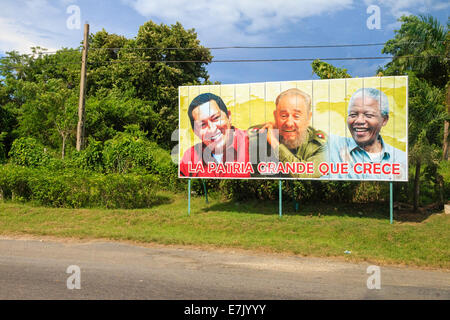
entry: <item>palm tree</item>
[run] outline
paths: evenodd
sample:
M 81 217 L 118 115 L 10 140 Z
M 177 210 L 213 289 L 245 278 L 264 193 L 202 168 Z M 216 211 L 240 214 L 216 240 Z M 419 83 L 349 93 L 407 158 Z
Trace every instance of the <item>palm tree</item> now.
M 449 81 L 450 69 L 449 55 L 450 51 L 449 19 L 446 26 L 439 23 L 439 21 L 431 16 L 404 16 L 399 19 L 402 24 L 400 29 L 396 31 L 394 39 L 387 41 L 382 53 L 394 55 L 394 59 L 386 65 L 386 73 L 395 74 L 403 74 L 408 71 L 413 71 L 418 78 L 427 81 L 436 87 L 441 89 L 445 89 L 447 93 L 447 115 L 443 118 L 444 126 L 443 149 L 443 159 L 448 160 L 449 154 L 449 134 L 450 108 L 449 104 L 450 94 L 450 85 Z
M 443 90 L 432 85 L 425 81 L 418 79 L 413 73 L 409 73 L 410 82 L 409 117 L 409 125 L 408 129 L 409 135 L 409 162 L 415 166 L 414 187 L 413 197 L 414 211 L 419 205 L 421 165 L 426 165 L 430 167 L 438 165 L 438 149 L 436 145 L 433 141 L 440 127 L 440 123 L 445 119 L 447 115 L 443 102 Z M 436 174 L 436 181 L 440 181 L 440 177 Z

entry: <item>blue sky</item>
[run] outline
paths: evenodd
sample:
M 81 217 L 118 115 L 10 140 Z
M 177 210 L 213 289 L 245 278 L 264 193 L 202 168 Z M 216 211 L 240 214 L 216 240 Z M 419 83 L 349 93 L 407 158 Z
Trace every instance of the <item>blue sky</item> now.
M 231 0 L 227 1 L 205 0 L 124 0 L 111 1 L 63 0 L 58 1 L 36 0 L 3 0 L 0 15 L 0 54 L 9 51 L 29 52 L 29 47 L 39 45 L 52 51 L 64 47 L 77 47 L 82 41 L 83 23 L 89 21 L 91 32 L 97 32 L 103 28 L 110 33 L 116 33 L 131 38 L 137 35 L 138 27 L 150 19 L 158 23 L 172 24 L 179 20 L 185 28 L 195 28 L 202 45 L 207 47 L 224 46 L 283 46 L 376 43 L 384 42 L 394 37 L 394 29 L 399 27 L 397 20 L 402 14 L 430 14 L 439 19 L 442 24 L 446 24 L 450 7 L 448 0 L 366 0 L 362 1 L 344 0 Z M 277 62 L 259 63 L 212 63 L 207 67 L 211 80 L 225 83 L 237 83 L 313 79 L 310 62 Z M 381 46 L 369 47 L 311 49 L 244 49 L 212 50 L 215 59 L 265 59 L 381 56 Z M 347 68 L 351 76 L 372 76 L 379 65 L 383 65 L 390 60 L 366 60 L 362 61 L 329 61 L 334 65 Z M 380 7 L 380 29 L 369 29 L 366 22 L 371 15 L 366 12 L 370 4 Z M 81 29 L 69 29 L 66 23 L 71 14 L 66 11 L 72 4 L 80 9 Z

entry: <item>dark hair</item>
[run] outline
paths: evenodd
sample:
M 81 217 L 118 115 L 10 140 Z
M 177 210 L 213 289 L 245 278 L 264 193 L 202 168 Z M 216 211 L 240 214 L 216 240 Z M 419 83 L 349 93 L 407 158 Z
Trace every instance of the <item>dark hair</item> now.
M 226 115 L 228 118 L 228 110 L 225 104 L 222 99 L 218 96 L 214 94 L 210 93 L 203 93 L 194 98 L 190 104 L 188 110 L 188 114 L 191 124 L 191 125 L 194 130 L 194 121 L 192 111 L 197 107 L 212 100 L 214 100 L 217 104 L 220 110 L 222 110 Z

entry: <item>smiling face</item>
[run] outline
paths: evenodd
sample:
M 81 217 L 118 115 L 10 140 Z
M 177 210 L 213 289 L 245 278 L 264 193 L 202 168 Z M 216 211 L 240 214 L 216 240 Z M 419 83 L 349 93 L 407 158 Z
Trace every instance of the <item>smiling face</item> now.
M 378 136 L 381 128 L 387 124 L 388 117 L 383 117 L 381 114 L 378 101 L 375 99 L 367 97 L 361 97 L 354 100 L 353 104 L 350 108 L 347 120 L 348 127 L 353 138 L 357 144 L 368 152 L 381 152 L 381 144 L 378 139 Z
M 223 153 L 223 152 L 227 146 L 231 145 L 232 140 L 231 129 L 231 117 L 230 112 L 226 113 L 220 109 L 218 105 L 214 100 L 210 100 L 210 101 L 200 105 L 194 109 L 193 108 L 192 114 L 194 122 L 194 132 L 202 141 L 204 145 L 214 153 Z
M 300 146 L 307 138 L 307 129 L 310 123 L 312 114 L 309 111 L 309 107 L 306 105 L 305 100 L 301 95 L 295 94 L 290 94 L 281 97 L 274 112 L 275 126 L 279 130 L 280 142 L 284 144 L 290 149 L 294 149 Z

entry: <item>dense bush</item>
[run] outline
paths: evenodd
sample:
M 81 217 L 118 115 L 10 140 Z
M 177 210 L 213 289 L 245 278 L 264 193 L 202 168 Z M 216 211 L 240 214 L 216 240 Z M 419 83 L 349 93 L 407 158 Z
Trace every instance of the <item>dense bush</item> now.
M 75 152 L 71 160 L 73 166 L 87 170 L 90 170 L 100 172 L 104 172 L 103 157 L 103 144 L 99 141 L 93 139 L 89 139 L 88 144 L 86 148 L 79 152 Z
M 12 165 L 0 166 L 0 192 L 4 198 L 25 201 L 32 200 L 42 205 L 58 207 L 75 207 L 136 208 L 144 208 L 153 205 L 156 200 L 155 194 L 158 189 L 159 179 L 153 175 L 115 174 L 96 174 L 78 170 L 56 172 L 41 168 L 29 168 Z
M 7 135 L 7 133 L 5 132 L 0 132 L 0 164 L 6 161 L 6 152 L 5 148 L 4 141 Z
M 30 178 L 33 170 L 29 168 L 17 166 L 6 165 L 4 166 L 0 166 L 0 194 L 2 198 L 8 198 L 12 199 L 16 201 L 26 201 L 30 200 L 32 193 L 30 187 Z
M 2 162 L 3 164 L 5 160 L 6 161 L 5 147 L 4 146 L 2 142 L 0 140 L 0 165 Z
M 118 134 L 113 138 L 103 143 L 89 138 L 87 146 L 84 150 L 77 152 L 63 160 L 56 157 L 46 150 L 43 145 L 38 142 L 33 138 L 22 138 L 15 140 L 9 155 L 11 163 L 25 167 L 42 169 L 42 172 L 47 171 L 66 179 L 66 183 L 50 176 L 59 187 L 62 193 L 61 197 L 64 197 L 63 185 L 69 185 L 70 176 L 67 172 L 84 170 L 83 176 L 101 176 L 98 174 L 106 174 L 111 177 L 115 174 L 130 174 L 139 175 L 144 177 L 150 174 L 158 176 L 162 182 L 160 188 L 178 191 L 182 186 L 177 177 L 177 167 L 171 160 L 170 153 L 147 139 L 144 132 L 140 131 L 138 126 L 127 126 L 126 131 Z M 58 205 L 59 200 L 52 196 L 49 202 Z M 37 181 L 37 185 L 42 186 L 41 182 Z M 76 203 L 82 201 L 72 200 Z M 44 192 L 49 196 L 50 192 Z M 44 199 L 40 195 L 38 199 Z
M 126 133 L 119 133 L 115 138 L 105 142 L 105 146 L 103 151 L 104 167 L 107 172 L 120 173 L 124 173 L 141 169 L 151 172 L 154 170 L 153 161 L 153 157 L 148 147 L 148 143 L 144 136 L 136 136 Z
M 50 157 L 47 153 L 43 145 L 33 138 L 30 137 L 26 138 L 20 138 L 15 140 L 12 145 L 9 155 L 12 163 L 22 166 L 35 167 L 43 165 L 48 164 Z
M 177 176 L 177 166 L 173 163 L 169 152 L 163 149 L 155 143 L 148 141 L 145 136 L 145 132 L 140 131 L 138 127 L 134 126 L 128 126 L 127 131 L 116 135 L 113 139 L 106 141 L 104 145 L 100 142 L 91 139 L 85 149 L 75 154 L 73 158 L 73 166 L 77 168 L 81 168 L 101 173 L 125 173 L 148 174 L 156 174 L 165 182 L 165 186 L 174 189 L 180 186 Z

